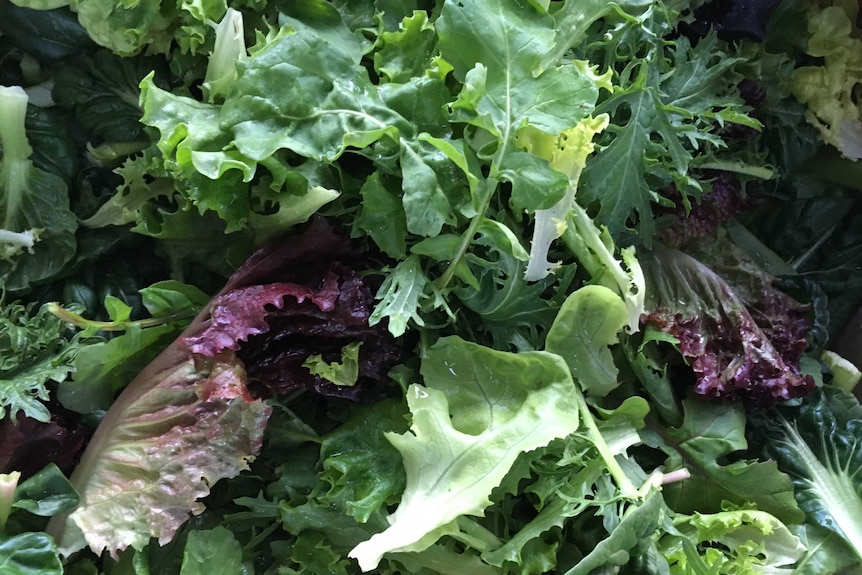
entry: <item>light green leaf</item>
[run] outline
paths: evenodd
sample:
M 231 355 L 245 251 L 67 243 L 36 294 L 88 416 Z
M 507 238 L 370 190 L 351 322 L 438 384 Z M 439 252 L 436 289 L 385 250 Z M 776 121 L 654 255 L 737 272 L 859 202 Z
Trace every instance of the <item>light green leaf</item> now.
M 209 301 L 211 297 L 195 286 L 172 280 L 165 280 L 141 289 L 140 294 L 144 305 L 152 316 L 157 318 L 174 314 L 178 315 L 186 313 L 195 316 Z
M 304 156 L 328 162 L 337 158 L 349 146 L 363 148 L 386 136 L 398 141 L 400 133 L 411 133 L 411 125 L 386 105 L 371 82 L 366 71 L 356 60 L 356 53 L 347 53 L 326 38 L 332 31 L 325 33 L 293 20 L 293 26 L 283 28 L 279 35 L 252 56 L 239 63 L 239 75 L 234 88 L 226 100 L 219 119 L 219 126 L 234 135 L 233 143 L 243 155 L 261 161 L 283 147 Z
M 577 290 L 566 299 L 548 333 L 545 349 L 564 358 L 570 369 L 573 377 L 577 380 L 585 391 L 598 396 L 605 396 L 619 385 L 618 371 L 608 346 L 618 342 L 618 334 L 627 323 L 628 315 L 626 306 L 621 297 L 611 290 L 600 285 L 588 285 Z
M 697 514 L 675 520 L 675 525 L 689 541 L 670 536 L 659 542 L 663 553 L 668 560 L 672 573 L 696 573 L 698 564 L 712 572 L 750 574 L 791 575 L 799 572 L 793 567 L 805 552 L 805 547 L 787 526 L 771 515 L 762 511 L 750 509 L 735 509 L 712 514 Z
M 503 158 L 502 163 L 505 167 L 500 172 L 500 180 L 512 183 L 512 192 L 511 203 L 513 210 L 523 210 L 534 211 L 550 208 L 562 199 L 569 187 L 570 181 L 567 175 L 559 170 L 553 169 L 547 160 L 530 153 L 518 151 L 512 151 Z
M 129 306 L 122 300 L 114 296 L 109 295 L 105 297 L 104 305 L 111 321 L 120 323 L 129 322 L 132 308 Z
M 427 282 L 427 278 L 422 270 L 419 258 L 415 255 L 411 255 L 399 263 L 389 274 L 375 297 L 380 300 L 369 319 L 369 324 L 373 326 L 388 317 L 388 329 L 394 336 L 399 337 L 406 331 L 408 322 L 412 321 L 421 326 L 425 324 L 419 314 L 419 304 L 426 297 L 424 291 Z
M 421 365 L 426 386 L 411 385 L 406 398 L 414 419 L 410 431 L 404 435 L 387 434 L 387 438 L 401 452 L 407 476 L 407 484 L 399 506 L 390 519 L 390 527 L 354 548 L 348 555 L 358 559 L 363 570 L 374 568 L 385 553 L 396 551 L 419 551 L 428 547 L 441 535 L 455 528 L 453 522 L 459 515 L 480 515 L 491 502 L 488 496 L 501 481 L 520 453 L 534 449 L 572 432 L 578 427 L 578 411 L 572 379 L 561 358 L 544 352 L 509 353 L 496 351 L 453 337 L 442 338 L 427 351 Z
M 436 42 L 436 36 L 433 25 L 429 24 L 427 12 L 422 11 L 414 11 L 412 15 L 404 18 L 396 32 L 382 32 L 378 38 L 381 48 L 374 53 L 374 60 L 375 70 L 389 82 L 400 83 L 409 81 L 413 78 L 422 74 L 430 65 L 430 57 Z
M 303 362 L 302 366 L 308 369 L 311 373 L 340 386 L 352 386 L 356 384 L 359 373 L 359 351 L 362 341 L 347 344 L 341 349 L 341 362 L 326 362 L 320 354 L 310 356 Z
M 481 63 L 484 68 L 484 90 L 477 92 L 474 109 L 469 111 L 467 101 L 462 101 L 456 118 L 493 131 L 505 147 L 514 137 L 516 129 L 527 123 L 554 135 L 572 126 L 590 112 L 597 96 L 597 89 L 593 81 L 585 77 L 575 66 L 567 65 L 541 70 L 542 57 L 553 48 L 555 40 L 554 21 L 547 13 L 541 13 L 528 3 L 499 0 L 466 0 L 459 2 L 447 2 L 436 25 L 443 57 L 453 66 L 456 78 L 463 81 L 469 72 Z

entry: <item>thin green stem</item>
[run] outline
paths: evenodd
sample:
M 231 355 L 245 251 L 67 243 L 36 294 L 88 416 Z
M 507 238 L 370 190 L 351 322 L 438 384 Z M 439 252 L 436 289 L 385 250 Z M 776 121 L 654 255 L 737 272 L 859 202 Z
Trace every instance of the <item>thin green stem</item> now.
M 435 283 L 438 290 L 444 290 L 455 276 L 457 266 L 465 256 L 467 251 L 472 243 L 474 238 L 485 215 L 497 186 L 497 180 L 493 178 L 489 178 L 485 182 L 485 190 L 480 201 L 480 208 L 470 222 L 469 226 L 462 236 L 461 241 L 455 254 L 443 274 Z
M 590 440 L 595 446 L 606 465 L 608 470 L 620 489 L 624 498 L 633 499 L 639 499 L 642 495 L 634 485 L 619 464 L 608 446 L 597 425 L 584 396 L 577 384 L 575 388 L 581 418 L 587 429 L 587 433 Z
M 194 317 L 196 311 L 190 310 L 156 318 L 150 318 L 142 320 L 121 322 L 111 322 L 90 320 L 83 317 L 62 307 L 59 303 L 46 303 L 48 311 L 65 322 L 76 326 L 83 329 L 91 329 L 95 328 L 99 331 L 115 332 L 126 331 L 134 327 L 147 328 L 166 324 L 183 319 Z

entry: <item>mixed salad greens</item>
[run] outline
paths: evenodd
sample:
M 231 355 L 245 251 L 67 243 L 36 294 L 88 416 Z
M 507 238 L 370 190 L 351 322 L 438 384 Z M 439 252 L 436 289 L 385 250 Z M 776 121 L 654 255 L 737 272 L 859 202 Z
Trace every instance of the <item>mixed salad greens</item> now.
M 862 569 L 862 407 L 851 393 L 861 378 L 857 311 L 862 303 L 862 12 L 851 0 L 180 0 L 11 0 L 0 5 L 0 569 L 22 575 L 358 574 L 851 574 Z

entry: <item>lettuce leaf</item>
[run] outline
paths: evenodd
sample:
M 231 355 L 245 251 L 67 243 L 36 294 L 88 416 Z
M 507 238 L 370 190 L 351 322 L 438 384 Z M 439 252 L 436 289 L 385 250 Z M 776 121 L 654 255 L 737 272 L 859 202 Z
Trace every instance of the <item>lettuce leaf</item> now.
M 709 572 L 716 573 L 732 573 L 742 575 L 789 575 L 796 572 L 794 565 L 805 553 L 805 547 L 786 525 L 768 513 L 751 509 L 731 509 L 712 514 L 697 514 L 675 520 L 675 526 L 683 533 L 683 537 L 665 536 L 661 542 L 663 554 L 667 557 L 670 564 L 671 573 L 681 575 Z
M 343 387 L 327 381 L 301 365 L 313 354 L 340 353 L 353 342 L 363 341 L 358 358 L 360 378 L 382 379 L 399 353 L 385 327 L 369 328 L 371 292 L 358 275 L 337 260 L 360 262 L 359 254 L 321 218 L 299 234 L 270 243 L 251 255 L 182 334 L 135 378 L 111 406 L 71 478 L 81 495 L 81 503 L 66 519 L 55 518 L 52 530 L 66 555 L 87 544 L 97 553 L 106 549 L 113 555 L 129 546 L 140 550 L 155 536 L 163 545 L 191 515 L 203 511 L 202 499 L 217 480 L 243 472 L 259 451 L 271 408 L 261 399 L 253 397 L 246 384 L 253 384 L 261 396 L 306 386 L 320 393 L 332 395 L 355 394 L 360 385 Z M 173 298 L 168 290 L 159 294 Z
M 519 454 L 545 445 L 553 439 L 566 436 L 577 428 L 579 419 L 572 378 L 561 358 L 545 352 L 508 353 L 495 351 L 453 336 L 442 339 L 428 350 L 422 364 L 425 386 L 414 384 L 408 389 L 407 399 L 413 418 L 410 431 L 401 435 L 389 433 L 385 436 L 401 452 L 407 475 L 405 490 L 398 508 L 390 517 L 389 528 L 356 546 L 348 555 L 357 559 L 364 572 L 375 568 L 384 554 L 399 551 L 420 551 L 427 548 L 443 534 L 457 532 L 455 521 L 460 515 L 480 515 L 491 503 L 489 495 L 509 470 Z
M 130 546 L 141 550 L 154 535 L 164 545 L 188 518 L 190 513 L 200 513 L 205 507 L 197 500 L 209 493 L 209 487 L 222 478 L 231 477 L 248 468 L 248 462 L 260 449 L 263 432 L 270 410 L 262 401 L 251 399 L 245 387 L 243 367 L 234 354 L 227 352 L 210 361 L 202 362 L 174 345 L 164 352 L 130 384 L 126 391 L 112 406 L 90 443 L 71 479 L 81 497 L 81 503 L 60 526 L 56 517 L 54 530 L 63 554 L 70 554 L 86 544 L 97 554 L 106 549 L 113 554 Z
M 713 242 L 707 247 L 724 275 L 719 274 L 702 262 L 686 253 L 656 245 L 652 251 L 642 252 L 640 258 L 647 281 L 647 300 L 645 321 L 678 338 L 680 352 L 689 361 L 697 379 L 694 390 L 708 397 L 726 399 L 745 399 L 768 406 L 778 400 L 800 397 L 814 388 L 814 378 L 801 372 L 799 361 L 806 346 L 807 308 L 774 287 L 776 280 L 749 262 L 738 259 L 725 243 Z
M 858 35 L 858 27 L 855 22 L 858 7 L 835 3 L 822 9 L 813 4 L 807 12 L 809 35 L 807 53 L 816 58 L 822 58 L 822 65 L 810 65 L 797 68 L 791 76 L 791 90 L 800 101 L 807 105 L 806 120 L 817 128 L 823 141 L 835 147 L 847 158 L 853 160 L 862 159 L 862 113 L 855 97 L 856 87 L 862 79 L 862 40 Z

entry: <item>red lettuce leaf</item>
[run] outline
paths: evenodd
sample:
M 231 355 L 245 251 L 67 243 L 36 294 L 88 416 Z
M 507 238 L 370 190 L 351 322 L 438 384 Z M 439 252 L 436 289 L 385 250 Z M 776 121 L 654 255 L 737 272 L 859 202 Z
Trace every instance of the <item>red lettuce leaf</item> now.
M 692 256 L 677 250 L 657 246 L 654 250 L 638 252 L 647 282 L 646 312 L 642 320 L 678 338 L 680 352 L 688 360 L 696 378 L 695 391 L 699 394 L 717 399 L 746 400 L 763 405 L 804 395 L 814 388 L 813 378 L 800 372 L 799 362 L 807 344 L 808 308 L 775 288 L 775 279 L 762 272 L 755 272 L 750 262 L 734 269 L 732 282 Z
M 0 473 L 21 472 L 23 480 L 33 475 L 49 463 L 55 463 L 60 470 L 67 474 L 76 466 L 84 449 L 92 434 L 91 430 L 81 423 L 80 415 L 65 410 L 62 406 L 52 403 L 48 405 L 52 418 L 47 422 L 40 422 L 19 412 L 16 419 L 4 418 L 0 423 Z
M 264 431 L 271 409 L 261 398 L 293 389 L 306 388 L 321 394 L 357 398 L 364 380 L 383 381 L 400 354 L 385 325 L 367 326 L 373 303 L 372 290 L 350 265 L 364 266 L 363 255 L 324 221 L 317 218 L 302 233 L 276 240 L 253 254 L 186 329 L 183 334 L 134 379 L 111 406 L 70 479 L 82 498 L 78 507 L 67 517 L 55 517 L 50 529 L 65 554 L 89 545 L 97 554 L 106 549 L 113 555 L 129 546 L 141 549 L 155 536 L 164 545 L 190 516 L 204 510 L 200 502 L 214 482 L 241 473 L 260 450 Z M 312 355 L 321 355 L 326 362 L 337 360 L 344 345 L 360 341 L 359 378 L 354 386 L 337 386 L 314 375 L 302 364 Z

